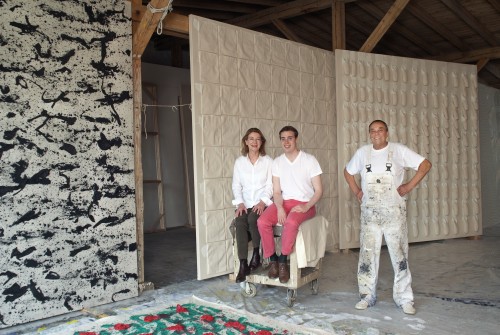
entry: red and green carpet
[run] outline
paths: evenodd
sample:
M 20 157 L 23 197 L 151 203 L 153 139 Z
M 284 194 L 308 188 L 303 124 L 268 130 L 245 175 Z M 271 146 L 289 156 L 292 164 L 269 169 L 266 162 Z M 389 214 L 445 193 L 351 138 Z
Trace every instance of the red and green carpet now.
M 149 309 L 134 315 L 124 315 L 105 318 L 74 331 L 72 335 L 135 335 L 172 334 L 215 335 L 219 334 L 236 335 L 242 334 L 249 335 L 308 334 L 312 334 L 317 332 L 302 329 L 298 326 L 279 323 L 274 320 L 257 315 L 248 313 L 243 314 L 238 311 L 216 305 L 216 307 L 200 303 L 199 301 L 173 305 L 169 307 Z

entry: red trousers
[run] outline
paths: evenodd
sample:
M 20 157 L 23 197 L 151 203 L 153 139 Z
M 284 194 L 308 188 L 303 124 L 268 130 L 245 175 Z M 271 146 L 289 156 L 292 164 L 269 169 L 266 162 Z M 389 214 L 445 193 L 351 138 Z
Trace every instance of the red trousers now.
M 287 215 L 287 217 L 283 225 L 283 229 L 281 239 L 281 255 L 289 255 L 292 251 L 298 232 L 299 227 L 301 223 L 315 216 L 316 212 L 315 206 L 311 207 L 306 213 L 290 212 L 292 208 L 298 205 L 308 203 L 295 200 L 283 200 L 283 207 Z M 277 206 L 273 203 L 262 213 L 257 222 L 263 248 L 264 258 L 268 258 L 275 252 L 275 248 L 273 230 L 273 226 L 277 225 L 278 221 Z

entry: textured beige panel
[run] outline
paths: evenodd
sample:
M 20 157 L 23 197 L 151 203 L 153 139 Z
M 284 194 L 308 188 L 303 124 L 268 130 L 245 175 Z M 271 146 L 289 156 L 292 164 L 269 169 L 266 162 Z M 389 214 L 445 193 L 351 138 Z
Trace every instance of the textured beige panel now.
M 300 96 L 300 72 L 293 70 L 287 70 L 286 75 L 286 93 L 290 95 Z
M 313 77 L 314 83 L 314 95 L 315 99 L 326 100 L 327 87 L 326 80 L 323 76 L 315 76 Z
M 214 53 L 219 53 L 218 32 L 217 26 L 215 22 L 207 21 L 198 21 L 200 25 L 196 30 L 199 32 L 199 45 L 196 46 L 201 51 L 208 51 Z
M 301 46 L 300 49 L 300 68 L 301 72 L 303 72 L 313 74 L 314 69 L 313 56 L 313 49 L 310 48 L 305 46 Z
M 272 39 L 271 42 L 271 63 L 272 65 L 276 65 L 282 67 L 286 67 L 286 58 L 285 60 L 286 52 L 286 44 L 284 40 L 276 39 Z
M 241 140 L 239 129 L 239 117 L 233 116 L 222 116 L 222 122 L 221 126 L 224 130 L 222 133 L 222 140 L 221 144 L 225 147 L 234 146 L 239 144 Z
M 272 117 L 272 93 L 265 91 L 256 91 L 256 117 L 260 119 L 271 119 Z
M 312 60 L 313 72 L 314 75 L 324 75 L 326 70 L 325 58 L 325 53 L 315 49 L 316 50 L 313 50 Z
M 239 103 L 239 90 L 237 87 L 229 86 L 221 86 L 221 110 L 222 114 L 229 115 L 236 115 L 240 113 L 238 113 Z
M 285 94 L 275 93 L 273 93 L 273 119 L 278 120 L 286 120 L 287 118 L 287 109 L 286 102 L 287 104 L 286 96 Z
M 305 73 L 301 73 L 301 96 L 304 97 L 310 98 L 314 98 L 314 79 L 312 75 L 310 74 Z
M 226 223 L 224 219 L 224 211 L 218 210 L 214 211 L 206 211 L 206 219 L 207 229 L 205 233 L 207 242 L 212 242 L 224 240 L 226 227 Z
M 302 146 L 308 148 L 317 148 L 316 141 L 316 126 L 312 124 L 310 124 L 304 123 L 302 127 L 302 137 L 301 135 L 302 141 Z
M 203 178 L 217 178 L 222 177 L 222 147 L 203 147 Z
M 201 87 L 201 114 L 207 114 L 216 115 L 220 114 L 220 105 L 221 101 L 220 96 L 220 86 L 212 84 L 202 84 L 198 87 Z
M 205 52 L 200 52 L 199 58 L 199 62 L 203 64 L 207 64 L 207 66 L 203 66 L 200 75 L 200 80 L 203 82 L 219 83 L 219 66 L 218 55 L 216 54 Z
M 224 201 L 224 197 L 223 193 L 226 191 L 223 187 L 222 178 L 216 179 L 204 179 L 204 202 L 206 211 L 215 211 L 213 210 L 221 209 L 225 207 Z
M 227 177 L 231 178 L 233 174 L 234 161 L 241 155 L 241 148 L 239 147 L 223 147 L 222 150 L 222 155 L 223 163 L 222 161 L 223 169 L 223 177 Z M 239 144 L 240 140 L 233 142 L 233 145 Z M 238 125 L 235 129 L 239 129 Z M 240 137 L 242 136 L 237 136 Z
M 293 121 L 300 121 L 301 119 L 301 98 L 297 96 L 293 96 L 289 95 L 287 97 L 287 116 L 288 120 Z
M 225 56 L 220 56 L 220 83 L 224 85 L 237 86 L 238 82 L 238 77 L 234 74 L 238 72 L 238 59 L 233 57 Z
M 301 107 L 300 105 L 301 111 L 301 119 L 299 119 L 303 122 L 313 123 L 315 119 L 315 102 L 312 98 L 302 97 L 301 102 Z
M 241 89 L 239 95 L 240 99 L 239 100 L 239 115 L 250 118 L 255 118 L 256 112 L 256 103 L 255 92 L 254 90 L 246 89 Z
M 237 37 L 237 33 L 236 29 L 230 28 L 226 26 L 222 27 L 219 27 L 219 37 L 218 41 L 220 42 L 220 54 L 237 58 L 238 52 Z
M 255 33 L 247 30 L 238 30 L 238 58 L 250 60 L 254 60 L 255 54 L 255 46 L 254 39 Z
M 203 128 L 203 145 L 210 146 L 217 146 L 221 145 L 221 128 L 220 130 L 221 117 L 219 116 L 203 115 L 202 120 Z
M 294 44 L 288 43 L 286 45 L 286 67 L 289 69 L 299 70 L 300 68 L 300 60 L 301 62 L 300 53 L 300 48 L 298 44 Z
M 257 63 L 255 69 L 255 80 L 256 84 L 255 88 L 258 90 L 265 91 L 269 91 L 271 88 L 271 71 L 272 67 L 269 64 Z
M 246 88 L 255 89 L 255 63 L 252 61 L 245 60 L 241 59 L 239 59 L 238 64 L 238 86 L 241 87 Z
M 345 205 L 339 207 L 340 223 L 340 248 L 359 247 L 359 204 L 349 191 L 341 172 L 347 162 L 361 145 L 368 143 L 368 124 L 375 119 L 382 119 L 389 124 L 389 141 L 401 142 L 431 160 L 433 167 L 429 174 L 408 197 L 408 225 L 410 242 L 478 235 L 482 233 L 479 199 L 479 185 L 477 101 L 477 76 L 475 66 L 429 61 L 343 51 L 338 50 L 336 55 L 337 85 L 338 134 L 339 160 L 339 201 Z M 409 170 L 407 178 L 411 178 L 415 172 Z
M 271 90 L 272 92 L 285 93 L 286 91 L 286 69 L 282 67 L 277 66 L 273 66 L 272 69 L 271 86 Z
M 256 61 L 260 63 L 270 64 L 271 60 L 271 39 L 269 36 L 262 34 L 257 34 L 255 37 L 255 61 Z
M 318 212 L 331 219 L 329 244 L 330 250 L 338 249 L 337 207 L 339 198 L 331 196 L 337 192 L 331 188 L 330 181 L 337 178 L 337 171 L 332 172 L 332 166 L 337 166 L 336 148 L 331 146 L 335 141 L 330 140 L 330 130 L 336 123 L 334 97 L 329 95 L 335 87 L 333 56 L 331 52 L 300 45 L 296 43 L 197 17 L 190 16 L 191 75 L 192 79 L 194 161 L 196 190 L 195 195 L 197 224 L 198 262 L 198 278 L 202 279 L 230 272 L 233 267 L 231 241 L 227 228 L 235 213 L 232 204 L 231 178 L 234 161 L 240 154 L 240 139 L 249 127 L 258 127 L 267 139 L 266 148 L 269 155 L 273 157 L 283 154 L 278 132 L 284 125 L 292 125 L 299 130 L 298 144 L 301 149 L 316 156 L 324 171 L 323 177 L 329 189 L 318 204 Z M 208 233 L 207 220 L 221 220 L 227 227 L 218 222 L 209 225 L 222 227 Z M 217 49 L 200 40 L 204 35 L 213 40 L 217 36 Z M 208 217 L 207 212 L 219 213 L 224 212 L 224 219 Z M 207 82 L 216 82 L 217 72 L 221 85 L 215 85 Z M 199 55 L 207 50 L 215 56 Z M 200 26 L 214 31 L 200 32 Z M 236 57 L 238 68 L 234 70 Z M 211 242 L 215 238 L 219 242 Z

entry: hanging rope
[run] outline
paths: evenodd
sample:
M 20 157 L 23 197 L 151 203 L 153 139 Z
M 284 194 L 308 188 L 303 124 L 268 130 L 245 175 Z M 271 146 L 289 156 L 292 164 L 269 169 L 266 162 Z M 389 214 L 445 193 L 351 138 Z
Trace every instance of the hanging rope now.
M 168 5 L 162 8 L 155 8 L 150 4 L 152 3 L 148 3 L 147 7 L 150 11 L 152 14 L 159 13 L 163 13 L 160 20 L 159 21 L 156 31 L 158 35 L 161 35 L 163 30 L 162 23 L 167 14 L 173 10 L 172 5 L 172 1 L 174 0 L 169 0 L 169 1 Z
M 146 111 L 148 107 L 152 107 L 169 108 L 174 112 L 178 112 L 179 108 L 177 107 L 181 107 L 188 106 L 191 111 L 192 111 L 192 106 L 191 104 L 171 105 L 161 105 L 147 104 L 143 104 L 142 107 L 143 121 L 142 123 L 144 128 L 145 138 L 146 140 L 147 138 L 147 133 L 148 135 L 147 128 L 147 115 Z

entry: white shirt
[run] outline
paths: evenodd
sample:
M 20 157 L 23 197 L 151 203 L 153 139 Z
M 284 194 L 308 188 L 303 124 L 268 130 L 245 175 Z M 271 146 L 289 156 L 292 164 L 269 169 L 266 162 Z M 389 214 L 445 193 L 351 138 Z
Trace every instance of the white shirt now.
M 291 199 L 303 202 L 307 202 L 314 196 L 314 188 L 312 182 L 312 178 L 323 173 L 316 158 L 312 155 L 306 153 L 301 150 L 292 163 L 284 154 L 281 155 L 274 160 L 272 171 L 272 176 L 280 178 L 280 184 L 282 192 L 282 196 L 284 200 L 289 200 Z
M 247 155 L 237 158 L 234 165 L 232 187 L 234 198 L 231 203 L 237 207 L 242 202 L 246 208 L 251 208 L 257 204 L 261 199 L 267 206 L 273 203 L 271 200 L 273 190 L 272 189 L 272 181 L 271 168 L 273 160 L 268 155 L 264 156 L 259 156 L 258 160 L 253 165 Z
M 368 156 L 368 150 L 371 150 L 371 171 L 374 173 L 383 173 L 386 169 L 386 164 L 388 161 L 389 146 L 393 152 L 392 154 L 392 165 L 391 170 L 394 177 L 394 181 L 396 188 L 403 184 L 405 168 L 410 168 L 416 170 L 418 170 L 419 165 L 426 159 L 424 157 L 413 151 L 403 144 L 391 142 L 389 143 L 391 144 L 379 150 L 375 150 L 372 144 L 366 145 L 358 149 L 354 155 L 346 166 L 347 172 L 352 175 L 361 174 L 362 184 L 361 186 L 363 190 L 365 189 L 366 175 L 367 171 L 366 167 Z

